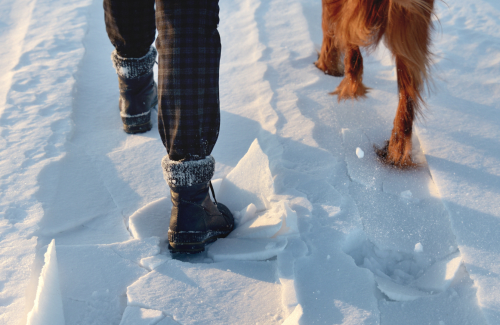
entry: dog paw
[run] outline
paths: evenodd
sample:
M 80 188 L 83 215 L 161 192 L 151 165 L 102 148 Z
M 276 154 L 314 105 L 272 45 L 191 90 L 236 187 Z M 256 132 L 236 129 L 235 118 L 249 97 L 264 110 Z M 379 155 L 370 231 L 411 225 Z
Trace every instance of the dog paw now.
M 320 70 L 324 72 L 324 74 L 333 76 L 337 77 L 341 77 L 344 76 L 344 72 L 343 68 L 336 68 L 332 67 L 332 65 L 329 66 L 322 61 L 323 60 L 319 60 L 315 62 L 314 61 L 314 65 Z
M 386 140 L 385 146 L 381 148 L 375 145 L 374 144 L 374 149 L 380 161 L 387 165 L 389 165 L 401 169 L 407 169 L 414 168 L 419 166 L 418 164 L 413 162 L 411 157 L 411 153 L 406 150 L 399 148 L 390 147 L 390 142 Z

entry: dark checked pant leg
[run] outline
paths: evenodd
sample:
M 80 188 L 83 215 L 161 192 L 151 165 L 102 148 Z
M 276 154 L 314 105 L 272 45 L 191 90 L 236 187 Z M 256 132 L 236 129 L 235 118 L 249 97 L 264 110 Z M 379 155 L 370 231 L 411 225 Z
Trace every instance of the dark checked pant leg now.
M 156 24 L 158 31 L 156 46 L 159 53 L 158 100 L 158 125 L 161 138 L 171 160 L 196 160 L 210 155 L 218 137 L 220 123 L 219 94 L 219 71 L 221 47 L 217 25 L 219 21 L 219 11 L 218 0 L 156 0 Z M 154 0 L 104 0 L 106 28 L 110 39 L 120 56 L 128 58 L 140 58 L 147 53 L 155 37 Z
M 156 44 L 159 54 L 159 113 L 159 132 L 171 160 L 195 160 L 204 158 L 210 154 L 218 137 L 220 122 L 219 95 L 219 70 L 221 49 L 220 38 L 217 28 L 219 20 L 219 11 L 218 0 L 156 0 L 156 21 L 158 32 Z
M 155 25 L 155 19 L 154 0 L 104 0 L 103 4 L 105 15 L 106 30 L 109 38 L 120 56 L 126 58 L 139 58 L 144 56 L 149 50 L 155 39 L 156 26 Z

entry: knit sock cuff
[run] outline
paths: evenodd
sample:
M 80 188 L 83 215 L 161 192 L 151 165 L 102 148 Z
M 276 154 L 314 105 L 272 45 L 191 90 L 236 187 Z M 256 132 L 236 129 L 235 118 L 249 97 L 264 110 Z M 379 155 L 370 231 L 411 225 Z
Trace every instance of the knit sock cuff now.
M 119 56 L 116 50 L 112 52 L 111 59 L 118 75 L 123 78 L 132 79 L 140 77 L 150 72 L 152 69 L 156 60 L 157 50 L 151 45 L 149 52 L 141 58 L 124 58 Z
M 170 187 L 191 186 L 196 184 L 207 183 L 211 180 L 214 174 L 215 166 L 215 161 L 212 156 L 208 156 L 204 159 L 192 161 L 174 161 L 169 159 L 168 155 L 162 159 L 162 165 L 164 176 L 164 178 Z

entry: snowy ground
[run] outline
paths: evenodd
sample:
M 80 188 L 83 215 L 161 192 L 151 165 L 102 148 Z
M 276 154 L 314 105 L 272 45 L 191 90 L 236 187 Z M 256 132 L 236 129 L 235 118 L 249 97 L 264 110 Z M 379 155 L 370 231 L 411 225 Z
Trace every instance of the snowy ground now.
M 500 4 L 495 0 L 456 1 L 438 4 L 439 25 L 435 37 L 435 90 L 428 99 L 429 108 L 414 137 L 415 156 L 423 166 L 417 170 L 401 172 L 379 165 L 374 156 L 372 144 L 381 145 L 390 134 L 397 101 L 394 64 L 383 46 L 365 60 L 365 82 L 372 90 L 367 101 L 339 103 L 328 94 L 341 80 L 323 74 L 313 66 L 321 41 L 321 0 L 220 0 L 222 41 L 221 92 L 222 123 L 220 138 L 215 148 L 217 198 L 234 210 L 239 225 L 230 237 L 210 245 L 205 253 L 192 256 L 171 256 L 164 245 L 170 207 L 169 194 L 159 164 L 165 152 L 155 128 L 146 134 L 130 136 L 122 132 L 117 103 L 117 79 L 109 58 L 112 50 L 105 32 L 101 0 L 0 0 L 0 230 L 0 324 L 37 324 L 36 320 L 51 318 L 56 325 L 61 303 L 66 325 L 141 324 L 416 324 L 500 324 L 500 55 Z

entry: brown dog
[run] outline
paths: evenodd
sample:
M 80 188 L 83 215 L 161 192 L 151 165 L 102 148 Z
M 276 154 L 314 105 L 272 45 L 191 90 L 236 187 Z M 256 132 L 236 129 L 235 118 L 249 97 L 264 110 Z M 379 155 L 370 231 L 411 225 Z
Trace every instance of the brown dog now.
M 362 83 L 363 61 L 359 47 L 374 49 L 383 38 L 388 49 L 392 52 L 396 64 L 399 94 L 399 102 L 391 137 L 384 148 L 375 150 L 385 163 L 402 168 L 414 166 L 411 156 L 412 145 L 411 140 L 413 120 L 421 111 L 423 100 L 421 93 L 424 89 L 424 84 L 428 81 L 431 62 L 430 46 L 434 0 L 322 0 L 322 18 L 323 42 L 316 66 L 327 74 L 338 76 L 346 75 L 333 94 L 338 95 L 338 100 L 355 99 L 366 96 L 368 88 Z M 342 72 L 341 55 L 344 54 L 344 67 Z

